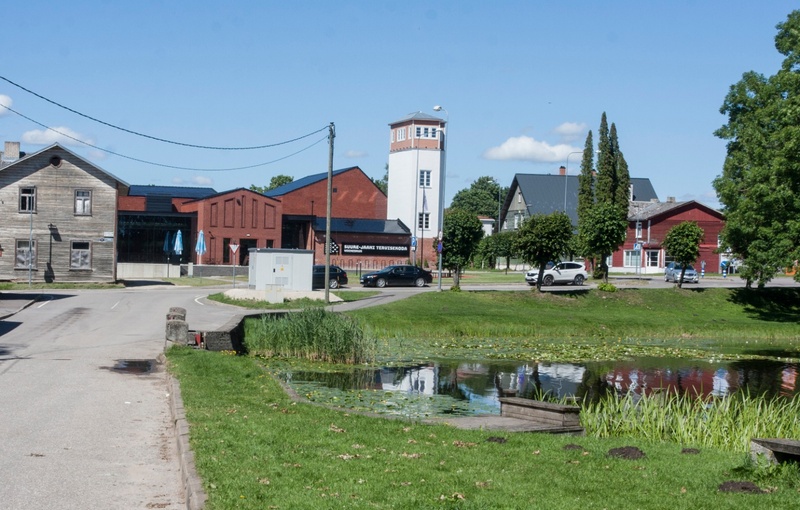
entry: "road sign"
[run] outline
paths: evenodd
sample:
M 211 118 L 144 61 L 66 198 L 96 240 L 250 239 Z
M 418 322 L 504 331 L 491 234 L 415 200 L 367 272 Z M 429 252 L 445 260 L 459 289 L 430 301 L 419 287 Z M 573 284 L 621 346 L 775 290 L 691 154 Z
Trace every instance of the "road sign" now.
M 411 239 L 411 247 L 414 248 L 417 246 L 417 238 L 416 236 L 412 236 Z
M 237 244 L 230 244 L 229 246 L 231 251 L 235 254 L 237 251 L 239 247 L 239 245 Z

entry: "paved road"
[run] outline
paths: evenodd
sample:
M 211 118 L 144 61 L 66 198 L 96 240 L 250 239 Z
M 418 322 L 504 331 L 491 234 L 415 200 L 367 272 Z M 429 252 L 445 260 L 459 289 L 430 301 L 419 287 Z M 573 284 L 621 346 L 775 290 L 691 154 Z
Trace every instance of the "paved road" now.
M 193 327 L 214 328 L 226 322 L 231 313 L 225 305 L 203 305 L 194 299 L 210 291 L 189 288 L 151 287 L 128 289 L 53 293 L 0 323 L 0 509 L 107 509 L 186 508 L 171 424 L 164 367 L 156 365 L 154 372 L 139 375 L 112 370 L 119 360 L 156 360 L 164 349 L 165 316 L 170 306 L 184 306 Z

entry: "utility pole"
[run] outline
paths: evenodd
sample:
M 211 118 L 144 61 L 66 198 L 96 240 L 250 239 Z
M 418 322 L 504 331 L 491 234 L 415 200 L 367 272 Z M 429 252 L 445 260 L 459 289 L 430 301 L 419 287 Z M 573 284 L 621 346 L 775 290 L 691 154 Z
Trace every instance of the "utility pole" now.
M 331 237 L 331 213 L 332 191 L 332 173 L 334 148 L 335 128 L 333 121 L 329 126 L 329 157 L 328 168 L 327 191 L 326 220 L 326 226 L 325 245 L 324 249 L 325 255 L 325 271 L 324 275 L 325 295 L 325 303 L 330 304 L 330 259 Z

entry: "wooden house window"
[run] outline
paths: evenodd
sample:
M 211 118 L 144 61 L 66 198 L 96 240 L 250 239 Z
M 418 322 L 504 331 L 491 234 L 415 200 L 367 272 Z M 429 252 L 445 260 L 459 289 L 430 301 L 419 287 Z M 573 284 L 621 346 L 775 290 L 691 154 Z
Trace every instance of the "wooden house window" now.
M 91 243 L 88 241 L 71 241 L 70 260 L 70 270 L 91 270 Z
M 36 212 L 36 187 L 21 187 L 20 191 L 19 212 Z
M 75 211 L 74 211 L 76 215 L 91 215 L 91 196 L 92 194 L 91 190 L 87 190 L 75 190 Z
M 37 257 L 36 240 L 23 239 L 25 240 L 16 240 L 16 245 L 15 268 L 18 269 L 28 269 L 30 262 L 30 266 L 35 269 L 37 267 L 36 263 Z

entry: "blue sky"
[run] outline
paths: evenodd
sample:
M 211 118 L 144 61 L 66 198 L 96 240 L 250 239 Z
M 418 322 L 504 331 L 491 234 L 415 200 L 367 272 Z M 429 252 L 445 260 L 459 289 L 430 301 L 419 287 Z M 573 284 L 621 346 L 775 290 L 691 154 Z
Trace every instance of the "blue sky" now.
M 417 110 L 433 114 L 433 105 L 443 105 L 449 117 L 447 198 L 485 174 L 508 186 L 516 173 L 556 173 L 571 151 L 582 150 L 588 129 L 596 135 L 602 112 L 617 126 L 620 144 L 633 177 L 649 177 L 662 201 L 668 196 L 719 206 L 711 182 L 721 173 L 726 144 L 712 135 L 726 120 L 718 111 L 730 86 L 750 69 L 771 76 L 783 60 L 774 47 L 775 27 L 798 5 L 790 1 L 465 1 L 424 2 L 344 1 L 273 2 L 141 1 L 137 2 L 28 0 L 5 6 L 0 41 L 4 56 L 0 76 L 70 108 L 112 124 L 160 138 L 192 144 L 232 147 L 273 144 L 308 134 L 336 123 L 334 169 L 358 165 L 371 177 L 382 177 L 388 159 L 389 123 Z M 211 186 L 220 191 L 268 182 L 273 175 L 286 174 L 297 178 L 327 170 L 328 150 L 324 131 L 294 143 L 254 151 L 208 151 L 154 141 L 115 130 L 58 107 L 0 80 L 0 101 L 33 120 L 126 158 L 73 142 L 0 107 L 0 141 L 21 141 L 23 151 L 34 152 L 56 141 L 131 184 Z M 579 171 L 580 154 L 569 157 L 569 174 Z M 278 162 L 243 170 L 209 171 L 257 165 L 284 158 Z M 146 164 L 135 159 L 196 170 L 183 170 Z

